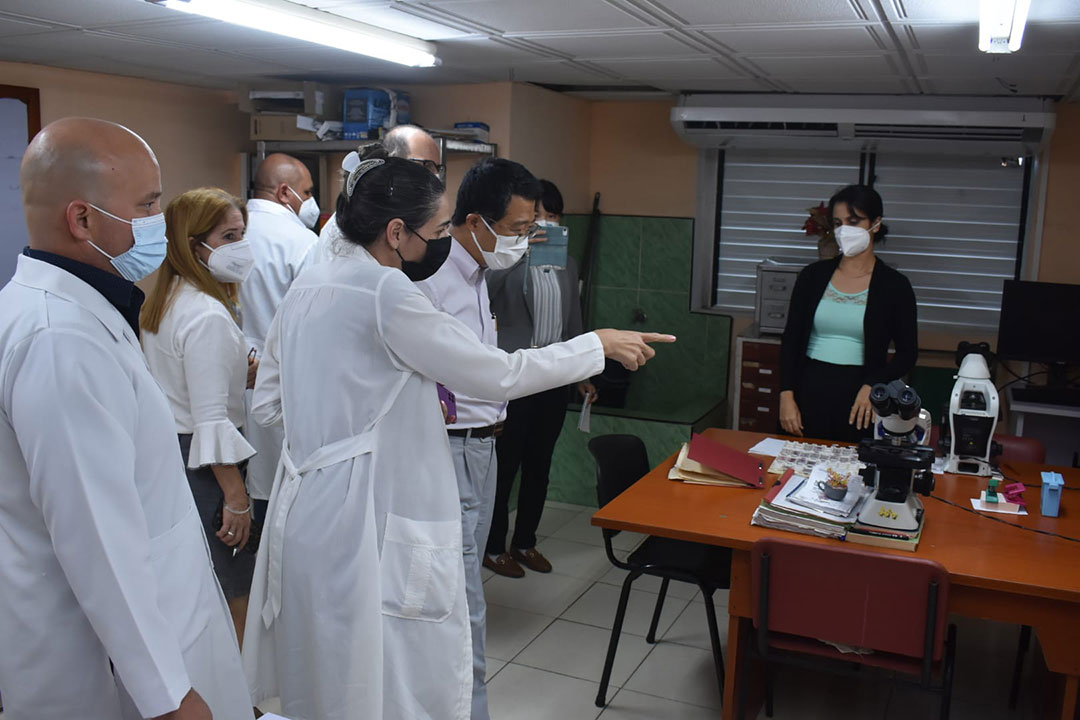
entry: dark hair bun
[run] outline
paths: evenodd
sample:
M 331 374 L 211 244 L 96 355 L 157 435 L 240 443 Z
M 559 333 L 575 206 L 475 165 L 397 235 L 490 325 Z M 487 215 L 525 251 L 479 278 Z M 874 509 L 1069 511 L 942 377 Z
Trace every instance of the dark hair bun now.
M 338 196 L 335 219 L 347 241 L 367 247 L 382 235 L 391 219 L 400 219 L 414 231 L 426 224 L 436 213 L 445 190 L 441 180 L 421 165 L 404 159 L 389 157 L 381 144 L 375 143 L 358 149 L 361 161 L 382 159 L 382 163 L 366 170 L 353 186 L 351 198 L 342 193 Z
M 390 156 L 381 142 L 376 141 L 362 145 L 357 148 L 357 153 L 361 161 L 373 159 L 388 159 Z

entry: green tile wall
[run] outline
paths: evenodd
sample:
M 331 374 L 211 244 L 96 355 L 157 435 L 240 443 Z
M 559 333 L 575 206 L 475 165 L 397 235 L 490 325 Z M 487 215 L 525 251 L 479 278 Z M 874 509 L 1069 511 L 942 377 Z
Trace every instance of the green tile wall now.
M 677 335 L 678 343 L 658 347 L 657 356 L 633 376 L 626 407 L 648 416 L 683 418 L 679 423 L 592 413 L 590 435 L 577 430 L 578 412 L 569 412 L 554 454 L 548 499 L 595 506 L 595 465 L 587 450 L 588 438 L 604 433 L 631 433 L 644 439 L 652 463 L 660 462 L 691 436 L 692 424 L 713 405 L 722 405 L 726 395 L 731 318 L 690 312 L 690 290 L 693 219 L 601 215 L 596 254 L 591 328 L 608 327 L 661 331 Z M 563 221 L 569 228 L 570 253 L 582 261 L 590 216 L 568 214 Z M 713 412 L 703 425 L 718 424 L 723 409 Z M 634 323 L 635 311 L 641 309 L 647 316 L 646 323 Z
M 678 342 L 671 346 L 660 346 L 656 357 L 634 376 L 628 398 L 628 407 L 669 412 L 700 401 L 703 395 L 722 403 L 726 393 L 731 318 L 690 312 L 690 288 L 693 227 L 693 219 L 602 215 L 596 250 L 595 283 L 592 306 L 592 327 L 612 327 L 666 332 L 678 336 Z M 581 260 L 590 218 L 586 215 L 572 215 L 563 220 L 570 228 L 571 252 Z M 639 308 L 648 318 L 644 323 L 635 323 L 636 312 Z
M 579 414 L 576 410 L 567 414 L 553 457 L 548 495 L 548 500 L 592 506 L 597 506 L 595 463 L 587 448 L 590 437 L 606 434 L 632 434 L 641 437 L 645 443 L 650 463 L 654 465 L 667 457 L 690 437 L 691 426 L 603 415 L 594 412 L 591 416 L 590 427 L 591 432 L 587 434 L 577 429 Z

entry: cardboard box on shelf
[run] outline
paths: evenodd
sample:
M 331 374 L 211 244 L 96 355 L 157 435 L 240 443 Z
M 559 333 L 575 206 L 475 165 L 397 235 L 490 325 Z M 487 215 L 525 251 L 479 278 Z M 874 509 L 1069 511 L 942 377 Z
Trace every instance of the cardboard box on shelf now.
M 319 119 L 340 121 L 342 91 L 329 85 L 308 81 L 293 82 L 262 83 L 241 88 L 239 106 L 241 110 L 249 113 L 300 114 Z
M 313 141 L 319 139 L 315 132 L 303 128 L 309 119 L 303 116 L 278 114 L 251 114 L 250 127 L 250 140 L 288 141 L 292 140 Z
M 489 142 L 490 128 L 486 123 L 480 122 L 458 122 L 454 124 L 454 129 L 469 134 L 476 140 L 482 142 Z

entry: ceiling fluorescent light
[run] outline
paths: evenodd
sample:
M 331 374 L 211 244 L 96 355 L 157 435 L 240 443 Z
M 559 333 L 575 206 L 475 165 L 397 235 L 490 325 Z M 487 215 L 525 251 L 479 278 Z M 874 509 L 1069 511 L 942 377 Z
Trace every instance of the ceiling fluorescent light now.
M 989 53 L 1011 53 L 1020 49 L 1024 30 L 1030 5 L 1030 0 L 980 0 L 979 50 Z
M 420 67 L 431 67 L 439 64 L 434 45 L 418 39 L 283 0 L 146 0 L 165 7 L 211 18 L 221 21 L 409 66 Z

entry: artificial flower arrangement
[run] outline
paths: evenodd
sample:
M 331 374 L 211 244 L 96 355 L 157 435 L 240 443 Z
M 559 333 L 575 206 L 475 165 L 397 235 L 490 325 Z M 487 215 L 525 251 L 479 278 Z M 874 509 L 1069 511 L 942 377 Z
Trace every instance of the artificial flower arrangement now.
M 819 257 L 823 259 L 836 257 L 840 252 L 834 234 L 834 228 L 828 207 L 822 202 L 817 206 L 808 209 L 809 215 L 802 228 L 808 236 L 818 236 L 817 244 Z

